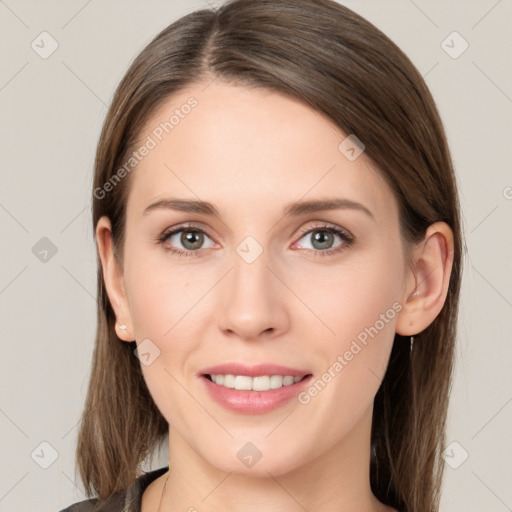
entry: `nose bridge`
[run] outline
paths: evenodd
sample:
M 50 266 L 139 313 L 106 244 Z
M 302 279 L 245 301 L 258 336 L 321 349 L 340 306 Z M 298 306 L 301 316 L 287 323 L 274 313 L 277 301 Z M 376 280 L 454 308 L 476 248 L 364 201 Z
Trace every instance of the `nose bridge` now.
M 233 331 L 243 338 L 256 338 L 263 332 L 272 329 L 276 331 L 283 329 L 286 316 L 282 300 L 284 295 L 275 288 L 282 285 L 270 269 L 272 265 L 269 256 L 269 251 L 260 244 L 254 237 L 248 236 L 236 247 L 232 260 L 233 267 L 227 280 L 227 286 L 218 326 L 223 330 Z
M 269 258 L 269 251 L 261 245 L 252 237 L 247 237 L 236 249 L 233 258 L 233 267 L 232 278 L 233 282 L 232 289 L 233 292 L 250 298 L 255 293 L 259 295 L 267 290 L 270 284 L 269 279 L 271 273 L 268 267 L 270 263 Z

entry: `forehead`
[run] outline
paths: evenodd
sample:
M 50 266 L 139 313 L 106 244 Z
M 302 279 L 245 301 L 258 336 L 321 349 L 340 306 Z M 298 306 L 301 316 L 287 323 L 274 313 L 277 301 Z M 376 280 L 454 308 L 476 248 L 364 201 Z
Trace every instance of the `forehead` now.
M 364 154 L 352 162 L 338 147 L 347 136 L 332 121 L 298 100 L 270 90 L 234 86 L 215 82 L 210 85 L 196 84 L 172 96 L 147 122 L 140 135 L 137 148 L 144 145 L 149 148 L 140 159 L 132 174 L 128 205 L 128 214 L 139 215 L 152 200 L 167 196 L 206 200 L 238 215 L 254 215 L 255 211 L 277 209 L 300 198 L 309 199 L 342 197 L 363 203 L 377 214 L 395 207 L 392 192 Z

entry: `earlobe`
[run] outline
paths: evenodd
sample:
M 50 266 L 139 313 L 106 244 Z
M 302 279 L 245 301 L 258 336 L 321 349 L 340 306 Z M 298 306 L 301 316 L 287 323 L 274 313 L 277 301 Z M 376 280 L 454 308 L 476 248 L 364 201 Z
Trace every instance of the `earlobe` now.
M 402 303 L 403 307 L 398 316 L 395 329 L 398 334 L 405 336 L 414 335 L 422 331 L 432 323 L 441 310 L 445 302 L 448 290 L 453 262 L 454 243 L 452 229 L 445 222 L 438 222 L 429 226 L 422 242 L 417 245 L 413 252 L 413 262 L 406 280 L 407 284 Z
M 96 228 L 96 239 L 99 257 L 101 262 L 102 269 L 105 288 L 117 320 L 115 326 L 116 333 L 119 338 L 124 341 L 133 341 L 134 338 L 131 334 L 131 319 L 124 287 L 123 276 L 123 270 L 114 254 L 112 242 L 112 236 L 110 219 L 104 215 L 98 221 Z

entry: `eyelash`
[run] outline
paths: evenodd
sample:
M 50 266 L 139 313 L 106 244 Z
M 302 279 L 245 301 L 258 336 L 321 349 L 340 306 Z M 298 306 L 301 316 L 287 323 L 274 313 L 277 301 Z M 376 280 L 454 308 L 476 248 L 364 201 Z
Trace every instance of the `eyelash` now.
M 308 228 L 302 231 L 299 239 L 303 238 L 306 234 L 318 231 L 328 232 L 339 236 L 343 242 L 338 248 L 322 250 L 304 249 L 322 257 L 329 256 L 339 253 L 352 245 L 354 238 L 352 234 L 346 230 L 327 224 L 320 224 Z M 194 251 L 177 249 L 165 243 L 169 237 L 182 231 L 190 231 L 204 234 L 211 238 L 209 234 L 204 230 L 192 224 L 186 224 L 165 231 L 157 238 L 157 243 L 162 245 L 164 249 L 179 256 L 196 257 L 201 250 Z

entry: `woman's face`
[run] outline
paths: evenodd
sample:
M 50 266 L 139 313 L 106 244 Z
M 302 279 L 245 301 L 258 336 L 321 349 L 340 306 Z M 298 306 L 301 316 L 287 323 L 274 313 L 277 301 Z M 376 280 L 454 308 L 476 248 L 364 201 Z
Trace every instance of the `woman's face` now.
M 407 270 L 400 237 L 397 203 L 391 190 L 358 147 L 348 139 L 334 124 L 301 102 L 267 90 L 238 87 L 216 83 L 195 85 L 169 99 L 147 124 L 140 137 L 140 164 L 131 172 L 124 253 L 123 283 L 128 315 L 124 322 L 139 346 L 143 374 L 154 401 L 170 425 L 171 439 L 198 454 L 201 460 L 224 471 L 279 475 L 313 461 L 317 456 L 359 450 L 369 444 L 372 403 L 386 369 L 394 337 L 396 317 L 404 299 Z M 337 208 L 313 209 L 298 205 L 319 201 L 339 201 Z M 188 211 L 168 207 L 172 198 L 188 205 Z M 215 384 L 205 374 L 212 374 L 225 375 Z M 209 206 L 192 206 L 192 202 L 207 202 Z M 214 207 L 219 216 L 207 213 Z

